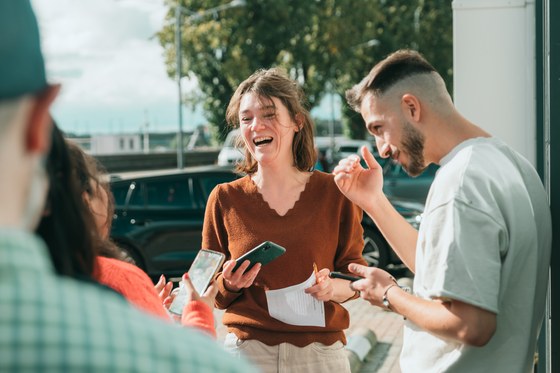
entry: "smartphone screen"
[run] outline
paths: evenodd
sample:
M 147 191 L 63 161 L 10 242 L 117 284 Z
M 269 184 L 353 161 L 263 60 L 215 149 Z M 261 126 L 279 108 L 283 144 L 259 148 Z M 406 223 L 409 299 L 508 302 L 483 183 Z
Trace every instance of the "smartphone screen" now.
M 197 292 L 201 295 L 203 294 L 224 261 L 224 254 L 214 251 L 203 249 L 199 251 L 188 272 L 190 278 Z
M 203 249 L 199 251 L 188 272 L 191 281 L 196 291 L 201 295 L 204 293 L 223 263 L 225 257 L 224 253 Z M 185 304 L 187 295 L 186 290 L 182 282 L 180 282 L 178 292 L 168 310 L 181 316 Z

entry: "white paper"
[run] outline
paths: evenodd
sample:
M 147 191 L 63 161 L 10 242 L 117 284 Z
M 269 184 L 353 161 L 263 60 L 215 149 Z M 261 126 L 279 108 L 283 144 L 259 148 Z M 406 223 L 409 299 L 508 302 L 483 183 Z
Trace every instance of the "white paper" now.
M 285 288 L 274 290 L 269 290 L 265 292 L 270 316 L 287 324 L 303 326 L 314 326 L 325 327 L 325 317 L 324 302 L 318 300 L 303 291 L 315 284 L 316 280 L 315 274 L 313 273 L 305 282 Z

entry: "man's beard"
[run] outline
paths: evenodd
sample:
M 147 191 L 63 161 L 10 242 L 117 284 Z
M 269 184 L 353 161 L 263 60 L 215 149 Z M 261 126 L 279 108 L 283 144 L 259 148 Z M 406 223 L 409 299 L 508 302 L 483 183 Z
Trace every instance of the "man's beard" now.
M 41 217 L 45 202 L 49 184 L 48 183 L 48 178 L 44 166 L 43 158 L 38 158 L 35 163 L 32 177 L 29 185 L 27 199 L 27 203 L 23 212 L 21 226 L 28 231 L 33 231 L 37 226 Z
M 408 164 L 402 164 L 403 169 L 411 176 L 415 177 L 421 174 L 426 167 L 424 163 L 424 157 L 423 153 L 424 149 L 425 138 L 423 134 L 412 126 L 409 122 L 405 121 L 403 125 L 403 140 L 401 145 L 403 153 L 408 154 Z

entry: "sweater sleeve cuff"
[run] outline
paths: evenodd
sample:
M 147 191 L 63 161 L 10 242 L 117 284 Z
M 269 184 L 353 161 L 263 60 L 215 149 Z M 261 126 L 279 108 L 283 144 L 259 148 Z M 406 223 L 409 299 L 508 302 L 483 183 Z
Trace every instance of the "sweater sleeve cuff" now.
M 202 330 L 206 332 L 216 338 L 217 334 L 214 325 L 214 321 L 213 312 L 212 308 L 202 301 L 197 300 L 195 301 L 191 301 L 186 304 L 183 310 L 181 321 L 181 324 L 184 326 L 194 327 Z
M 223 309 L 227 308 L 232 302 L 242 295 L 243 291 L 235 292 L 229 291 L 225 286 L 224 279 L 221 274 L 217 277 L 216 281 L 218 285 L 218 293 L 216 297 L 216 304 L 218 308 Z

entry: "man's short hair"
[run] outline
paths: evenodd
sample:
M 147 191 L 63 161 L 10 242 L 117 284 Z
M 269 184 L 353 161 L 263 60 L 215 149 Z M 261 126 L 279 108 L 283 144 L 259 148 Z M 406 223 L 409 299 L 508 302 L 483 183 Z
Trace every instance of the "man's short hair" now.
M 10 100 L 28 94 L 37 94 L 46 88 L 47 84 L 43 57 L 41 52 L 39 32 L 36 19 L 30 4 L 29 0 L 0 0 L 0 101 Z
M 397 83 L 404 79 L 418 74 L 437 73 L 435 69 L 419 52 L 411 50 L 404 49 L 394 52 L 373 67 L 369 73 L 362 81 L 346 91 L 346 98 L 348 103 L 355 111 L 360 112 L 361 103 L 367 94 L 372 94 L 377 97 L 381 96 Z

